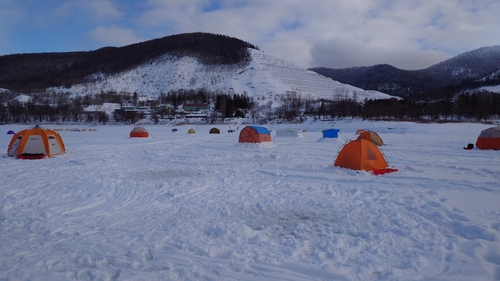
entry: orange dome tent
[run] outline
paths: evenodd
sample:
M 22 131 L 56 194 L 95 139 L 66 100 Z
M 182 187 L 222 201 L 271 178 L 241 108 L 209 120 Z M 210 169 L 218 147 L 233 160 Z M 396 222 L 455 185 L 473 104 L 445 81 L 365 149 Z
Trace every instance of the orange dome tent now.
M 41 159 L 46 157 L 50 157 L 65 153 L 65 147 L 61 137 L 58 133 L 52 130 L 40 128 L 37 124 L 34 128 L 22 130 L 14 135 L 9 143 L 7 155 L 12 157 L 16 157 L 22 159 Z
M 476 147 L 480 149 L 487 149 L 500 150 L 500 126 L 495 126 L 497 127 L 491 127 L 482 131 L 481 132 L 477 139 L 476 143 Z
M 388 168 L 387 161 L 382 153 L 375 144 L 368 140 L 362 139 L 355 140 L 352 140 L 341 148 L 333 165 L 336 166 L 356 170 L 360 170 L 371 171 L 376 174 L 380 174 L 397 171 L 397 170 Z
M 144 127 L 137 126 L 133 128 L 133 129 L 130 133 L 130 137 L 133 138 L 145 138 L 149 137 L 149 133 L 148 132 Z
M 272 142 L 271 138 L 270 131 L 267 129 L 263 127 L 257 126 L 247 126 L 241 130 L 239 138 L 239 142 L 242 143 L 251 143 Z
M 379 146 L 383 146 L 384 144 L 383 140 L 381 138 L 376 132 L 372 131 L 365 131 L 365 130 L 361 132 L 360 133 L 357 139 L 363 139 L 368 140 L 372 142 L 376 145 Z

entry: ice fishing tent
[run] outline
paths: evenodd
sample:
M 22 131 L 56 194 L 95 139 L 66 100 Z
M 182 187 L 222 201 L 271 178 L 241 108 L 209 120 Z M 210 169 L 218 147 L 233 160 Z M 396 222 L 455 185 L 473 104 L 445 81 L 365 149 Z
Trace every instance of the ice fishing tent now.
M 338 138 L 338 136 L 339 130 L 337 129 L 328 129 L 323 131 L 323 138 Z
M 8 147 L 8 156 L 15 157 L 22 159 L 41 159 L 46 157 L 50 157 L 65 153 L 65 147 L 61 137 L 58 133 L 52 130 L 42 128 L 37 125 L 34 128 L 22 130 L 15 134 L 14 135 L 11 140 Z
M 477 139 L 476 143 L 476 147 L 480 149 L 487 149 L 500 150 L 500 126 L 495 126 L 497 127 L 491 127 L 482 131 L 481 132 Z
M 271 142 L 271 136 L 270 131 L 266 128 L 258 126 L 247 126 L 240 131 L 239 140 L 240 143 L 252 143 Z
M 130 138 L 145 138 L 149 137 L 149 133 L 148 132 L 145 128 L 140 126 L 135 126 L 130 133 Z
M 9 134 L 14 134 L 16 133 L 12 130 L 10 130 L 6 133 Z
M 192 128 L 191 127 L 188 131 L 188 134 L 195 134 L 195 130 Z
M 220 134 L 220 129 L 213 127 L 215 128 L 210 128 L 212 129 L 208 132 L 211 134 Z
M 372 131 L 365 131 L 361 132 L 357 139 L 363 139 L 368 140 L 372 142 L 376 145 L 379 146 L 383 146 L 384 144 L 383 140 L 381 138 L 376 132 Z
M 355 139 L 357 140 L 352 140 L 341 148 L 333 165 L 336 166 L 356 170 L 372 171 L 376 174 L 378 174 L 396 171 L 395 169 L 387 169 L 388 165 L 384 156 L 377 146 L 369 140 L 363 139 Z

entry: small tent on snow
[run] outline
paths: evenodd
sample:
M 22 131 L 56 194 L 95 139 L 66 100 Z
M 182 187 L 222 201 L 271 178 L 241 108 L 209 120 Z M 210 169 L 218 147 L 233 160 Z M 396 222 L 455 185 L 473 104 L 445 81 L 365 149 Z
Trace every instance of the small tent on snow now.
M 376 174 L 392 172 L 397 171 L 394 169 L 387 169 L 388 165 L 384 156 L 377 146 L 369 140 L 363 139 L 359 139 L 355 140 L 352 140 L 341 148 L 333 165 L 336 166 L 356 170 L 372 171 Z
M 482 131 L 481 132 L 477 139 L 476 143 L 476 147 L 480 149 L 487 149 L 500 150 L 500 126 L 495 126 L 497 127 L 491 127 Z
M 208 132 L 211 134 L 220 134 L 220 129 L 213 127 L 215 128 L 210 128 L 212 129 Z
M 192 128 L 191 127 L 188 131 L 188 134 L 195 134 L 195 130 Z
M 270 131 L 266 128 L 258 126 L 247 126 L 240 131 L 239 140 L 240 143 L 254 143 L 271 142 L 271 136 Z
M 379 146 L 383 146 L 384 144 L 383 140 L 381 138 L 376 132 L 372 131 L 364 131 L 360 133 L 357 139 L 363 139 L 368 140 L 372 142 L 376 145 Z
M 9 134 L 14 134 L 16 133 L 12 130 L 10 130 L 6 133 Z
M 328 129 L 323 131 L 323 138 L 338 138 L 338 134 L 340 130 L 336 129 Z
M 41 159 L 46 157 L 50 157 L 64 153 L 65 153 L 65 147 L 61 137 L 58 133 L 52 130 L 40 128 L 37 124 L 34 128 L 22 130 L 13 136 L 9 144 L 7 154 L 12 157 L 16 157 L 22 159 Z
M 148 132 L 145 128 L 140 126 L 135 126 L 130 133 L 130 138 L 145 138 L 149 137 L 149 133 Z

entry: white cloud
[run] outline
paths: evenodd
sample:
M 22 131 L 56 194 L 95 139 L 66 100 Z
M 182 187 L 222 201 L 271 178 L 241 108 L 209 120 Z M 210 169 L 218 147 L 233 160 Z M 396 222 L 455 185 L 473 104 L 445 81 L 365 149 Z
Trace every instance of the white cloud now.
M 287 1 L 286 5 L 281 1 L 258 1 L 240 2 L 236 5 L 220 2 L 217 9 L 203 12 L 209 1 L 181 1 L 149 0 L 148 4 L 150 8 L 141 15 L 139 22 L 144 26 L 154 28 L 163 28 L 173 33 L 200 31 L 219 33 L 239 38 L 259 46 L 262 50 L 305 67 L 321 65 L 332 67 L 338 67 L 387 63 L 406 69 L 422 68 L 441 61 L 452 56 L 445 51 L 457 50 L 446 46 L 456 43 L 454 39 L 447 44 L 438 45 L 446 40 L 444 33 L 457 25 L 456 17 L 463 18 L 468 6 L 456 8 L 458 0 L 445 0 L 438 3 L 424 3 L 412 1 L 368 1 L 364 0 L 342 1 Z M 457 10 L 448 15 L 447 11 L 452 8 Z M 362 53 L 354 55 L 354 49 Z M 475 22 L 468 26 L 477 26 Z M 336 58 L 334 52 L 340 52 Z
M 138 42 L 144 40 L 138 37 L 137 37 L 133 29 L 118 27 L 120 26 L 100 26 L 89 32 L 90 37 L 94 40 L 101 42 L 107 46 L 122 46 Z
M 116 6 L 112 1 L 108 0 L 94 0 L 92 1 L 87 1 L 87 8 L 94 17 L 101 19 L 117 19 L 121 18 L 123 14 Z
M 139 33 L 142 38 L 151 39 L 179 33 L 201 31 L 228 35 L 247 41 L 258 46 L 267 53 L 281 58 L 303 67 L 319 66 L 338 67 L 388 63 L 404 69 L 421 68 L 466 51 L 481 47 L 500 44 L 500 16 L 500 0 L 449 0 L 431 1 L 395 0 L 312 0 L 149 0 L 141 2 L 110 0 L 55 0 L 39 6 L 39 11 L 31 10 L 33 14 L 25 15 L 36 19 L 24 23 L 34 23 L 34 28 L 47 33 L 46 38 L 55 38 L 59 35 L 49 34 L 62 24 L 61 29 L 70 30 L 78 36 L 89 34 L 100 42 L 117 45 L 137 42 Z M 25 1 L 0 0 L 7 7 L 19 2 L 28 7 Z M 4 30 L 8 30 L 0 25 L 0 35 L 9 40 Z M 7 20 L 0 19 L 0 24 L 10 24 Z

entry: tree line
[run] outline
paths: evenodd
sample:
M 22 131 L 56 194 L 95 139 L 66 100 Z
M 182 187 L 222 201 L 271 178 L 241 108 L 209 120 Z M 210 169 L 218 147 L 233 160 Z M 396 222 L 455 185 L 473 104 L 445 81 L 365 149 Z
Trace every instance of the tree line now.
M 28 102 L 22 102 L 14 99 L 15 94 L 11 92 L 5 92 L 0 95 L 0 123 L 4 123 L 83 122 L 105 123 L 111 120 L 115 122 L 133 123 L 140 119 L 147 118 L 146 114 L 142 112 L 115 113 L 110 116 L 102 111 L 83 111 L 89 105 L 101 105 L 105 103 L 112 103 L 124 105 L 148 106 L 152 109 L 149 113 L 152 120 L 157 121 L 163 118 L 173 118 L 175 114 L 174 109 L 185 103 L 210 104 L 213 111 L 210 117 L 211 123 L 216 118 L 222 120 L 233 117 L 252 117 L 254 121 L 267 122 L 274 120 L 281 120 L 285 122 L 301 122 L 307 117 L 318 119 L 352 117 L 373 120 L 422 121 L 487 121 L 500 116 L 500 94 L 485 91 L 477 92 L 465 92 L 453 97 L 449 96 L 440 100 L 416 101 L 400 99 L 370 100 L 358 101 L 356 96 L 350 96 L 343 92 L 332 94 L 332 99 L 324 99 L 316 100 L 309 98 L 303 98 L 299 93 L 289 92 L 280 96 L 278 107 L 273 106 L 270 100 L 267 105 L 260 105 L 253 99 L 244 94 L 231 94 L 220 92 L 210 92 L 204 89 L 198 90 L 179 90 L 161 94 L 158 99 L 145 101 L 139 99 L 138 93 L 124 93 L 108 92 L 92 95 L 72 97 L 70 93 L 60 93 L 52 92 L 32 94 Z

